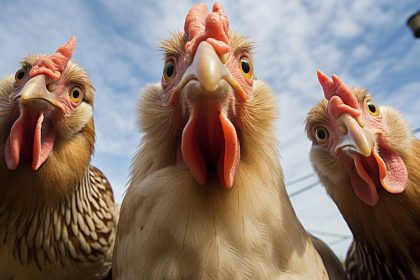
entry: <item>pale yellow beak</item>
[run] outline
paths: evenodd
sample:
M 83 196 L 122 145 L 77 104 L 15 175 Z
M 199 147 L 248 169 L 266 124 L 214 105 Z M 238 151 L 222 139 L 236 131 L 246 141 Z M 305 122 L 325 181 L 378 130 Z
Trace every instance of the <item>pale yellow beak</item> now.
M 348 114 L 343 114 L 337 121 L 342 134 L 340 138 L 340 141 L 335 150 L 336 154 L 340 150 L 344 150 L 348 152 L 355 152 L 360 154 L 366 157 L 370 157 L 374 144 L 374 135 L 370 132 L 366 130 L 352 117 Z
M 44 110 L 50 111 L 58 108 L 59 109 L 64 112 L 64 109 L 61 103 L 57 101 L 56 96 L 47 90 L 45 76 L 43 75 L 37 75 L 29 80 L 25 85 L 21 93 L 21 100 L 22 104 L 28 105 L 34 107 Z
M 224 99 L 229 92 L 233 89 L 233 93 L 237 96 L 238 100 L 243 101 L 247 101 L 247 94 L 237 82 L 223 62 L 227 59 L 223 57 L 219 57 L 212 45 L 206 41 L 202 41 L 198 46 L 192 62 L 184 74 L 182 79 L 174 90 L 169 102 L 172 103 L 177 99 L 180 92 L 184 91 L 193 96 L 188 96 L 192 101 L 197 98 L 212 99 Z

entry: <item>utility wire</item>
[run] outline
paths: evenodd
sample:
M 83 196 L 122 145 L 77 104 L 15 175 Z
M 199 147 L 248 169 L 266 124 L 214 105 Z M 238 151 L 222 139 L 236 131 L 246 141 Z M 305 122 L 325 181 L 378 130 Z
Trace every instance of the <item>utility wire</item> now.
M 307 191 L 315 187 L 319 184 L 319 181 L 318 181 L 314 183 L 313 183 L 290 194 L 289 197 L 292 197 Z
M 333 246 L 341 243 L 350 239 L 352 239 L 352 236 L 343 234 L 333 233 L 317 230 L 312 229 L 308 229 L 311 233 L 337 238 L 333 241 L 328 243 L 329 246 Z M 317 186 L 317 185 L 321 182 L 317 181 L 290 194 L 289 197 L 292 197 L 298 195 L 307 191 Z M 309 178 L 313 177 L 316 173 L 311 173 L 290 181 L 285 184 L 288 186 L 297 183 Z M 415 134 L 419 132 L 420 132 L 420 127 L 417 128 L 413 130 L 414 135 Z
M 341 238 L 337 238 L 337 239 L 333 241 L 328 243 L 329 246 L 333 246 L 348 240 L 347 238 L 345 239 Z
M 316 173 L 312 173 L 308 174 L 299 178 L 292 180 L 288 182 L 286 182 L 286 186 L 289 186 L 293 184 L 297 183 L 306 179 L 314 176 L 315 174 Z
M 290 194 L 289 197 L 292 197 L 307 191 L 315 187 L 319 182 L 318 180 L 317 182 L 309 185 L 305 187 Z M 290 181 L 286 183 L 286 186 L 290 186 L 291 185 L 302 181 L 309 178 L 313 177 L 315 174 L 316 173 L 311 173 Z M 419 127 L 415 129 L 413 131 L 414 134 L 420 132 L 420 127 Z
M 333 233 L 317 230 L 312 229 L 308 229 L 310 232 L 318 235 L 322 235 L 324 236 L 336 238 L 333 241 L 329 242 L 327 242 L 329 246 L 337 245 L 338 244 L 353 238 L 351 235 L 341 234 L 337 233 Z
M 336 238 L 333 242 L 328 242 L 329 246 L 333 246 L 341 243 L 350 239 L 352 239 L 352 236 L 343 234 L 333 233 L 318 230 L 312 229 L 307 229 L 312 233 L 330 237 L 332 237 Z M 307 191 L 315 187 L 319 184 L 319 180 L 318 182 L 313 183 L 290 194 L 289 197 L 292 197 L 298 195 Z M 285 184 L 288 186 L 300 182 L 304 180 L 312 177 L 316 174 L 312 173 L 311 173 L 290 181 Z M 413 130 L 414 135 L 415 134 L 419 132 L 420 132 L 420 127 L 417 128 Z
M 311 229 L 309 229 L 307 230 L 313 233 L 330 237 L 333 237 L 343 239 L 349 239 L 353 237 L 351 235 L 336 233 L 327 232 L 319 230 Z
M 327 232 L 318 230 L 310 229 L 307 230 L 311 232 L 312 233 L 335 238 L 333 241 L 327 242 L 330 247 L 349 240 L 349 239 L 353 239 L 353 236 L 344 234 L 334 233 Z

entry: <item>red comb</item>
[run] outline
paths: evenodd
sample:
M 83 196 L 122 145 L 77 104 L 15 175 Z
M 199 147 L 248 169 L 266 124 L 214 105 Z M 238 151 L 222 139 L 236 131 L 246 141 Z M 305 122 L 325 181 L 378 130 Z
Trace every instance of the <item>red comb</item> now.
M 325 98 L 329 100 L 328 107 L 329 114 L 334 118 L 338 118 L 342 113 L 347 113 L 355 117 L 360 116 L 359 105 L 357 100 L 351 90 L 337 75 L 333 74 L 331 79 L 318 69 L 317 71 L 318 79 L 323 89 Z
M 215 49 L 218 55 L 222 55 L 230 51 L 228 34 L 229 24 L 228 19 L 224 12 L 222 5 L 216 2 L 213 6 L 213 10 L 210 14 L 205 4 L 198 4 L 193 6 L 188 13 L 185 20 L 184 30 L 188 37 L 188 41 L 185 48 L 187 53 L 193 55 L 201 42 L 205 40 L 211 44 Z
M 72 36 L 65 44 L 58 48 L 56 52 L 50 55 L 44 55 L 39 57 L 30 72 L 30 76 L 32 77 L 40 74 L 44 74 L 49 76 L 54 79 L 59 79 L 64 71 L 68 63 L 72 56 L 74 49 L 76 45 L 76 37 Z

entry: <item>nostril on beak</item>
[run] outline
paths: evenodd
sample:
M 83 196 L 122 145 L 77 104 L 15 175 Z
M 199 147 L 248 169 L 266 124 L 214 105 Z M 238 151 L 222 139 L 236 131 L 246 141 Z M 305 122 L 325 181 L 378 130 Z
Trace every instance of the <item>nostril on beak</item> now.
M 57 87 L 55 82 L 52 82 L 48 84 L 47 83 L 47 87 L 46 85 L 48 91 L 52 92 L 56 90 L 56 86 Z
M 345 135 L 346 135 L 348 131 L 347 128 L 344 124 L 341 124 L 339 127 L 339 128 L 342 134 L 343 133 Z

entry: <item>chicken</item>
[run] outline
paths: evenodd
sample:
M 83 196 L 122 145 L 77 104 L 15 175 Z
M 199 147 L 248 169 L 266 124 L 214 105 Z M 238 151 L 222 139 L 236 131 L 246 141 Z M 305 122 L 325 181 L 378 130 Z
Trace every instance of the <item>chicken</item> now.
M 0 157 L 4 160 L 0 160 L 0 279 L 102 279 L 108 274 L 111 267 L 113 247 L 116 230 L 117 210 L 109 182 L 100 170 L 89 165 L 94 146 L 93 100 L 94 96 L 94 88 L 84 70 L 71 59 L 77 38 L 73 37 L 52 55 L 31 55 L 22 60 L 21 67 L 14 76 L 7 77 L 0 81 Z
M 326 269 L 328 275 L 328 279 L 347 279 L 343 266 L 341 262 L 334 253 L 328 245 L 320 239 L 316 237 L 309 233 L 309 235 L 315 248 L 319 254 L 321 258 Z
M 399 113 L 390 107 L 379 107 L 373 100 L 367 90 L 359 88 L 349 88 L 338 76 L 333 75 L 331 79 L 318 70 L 318 78 L 324 90 L 325 99 L 311 109 L 307 116 L 306 129 L 308 136 L 312 141 L 311 158 L 314 168 L 328 193 L 335 202 L 354 235 L 354 239 L 347 255 L 346 268 L 349 279 L 420 279 L 420 168 L 420 143 L 411 132 L 407 124 Z
M 311 240 L 297 218 L 285 190 L 274 131 L 275 103 L 273 92 L 265 83 L 255 78 L 253 70 L 252 45 L 245 38 L 230 30 L 227 17 L 221 5 L 216 3 L 210 13 L 205 4 L 194 5 L 187 15 L 184 27 L 185 33 L 176 33 L 162 44 L 165 60 L 161 83 L 147 86 L 142 93 L 138 109 L 140 113 L 139 122 L 143 136 L 139 151 L 134 157 L 128 189 L 122 204 L 113 260 L 113 275 L 115 279 L 292 279 L 300 278 L 313 279 L 327 279 L 327 274 L 324 265 Z

